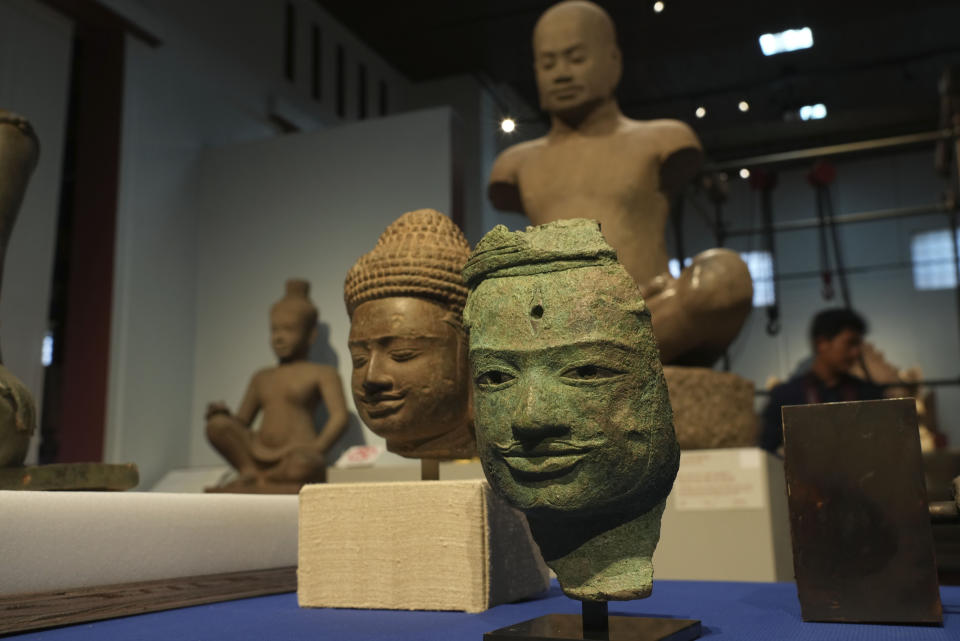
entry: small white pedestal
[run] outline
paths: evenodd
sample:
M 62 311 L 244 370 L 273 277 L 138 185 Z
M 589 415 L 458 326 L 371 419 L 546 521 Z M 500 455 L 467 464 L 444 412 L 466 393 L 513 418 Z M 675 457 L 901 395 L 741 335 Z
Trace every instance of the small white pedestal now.
M 783 461 L 759 448 L 712 449 L 682 451 L 679 473 L 662 519 L 661 538 L 654 557 L 655 579 L 738 581 L 793 581 L 793 568 Z

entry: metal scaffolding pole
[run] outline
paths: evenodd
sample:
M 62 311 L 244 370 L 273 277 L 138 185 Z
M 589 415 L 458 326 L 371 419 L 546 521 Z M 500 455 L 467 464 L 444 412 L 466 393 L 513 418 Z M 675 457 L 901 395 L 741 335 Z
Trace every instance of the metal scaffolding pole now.
M 954 210 L 952 205 L 948 203 L 876 210 L 849 214 L 836 215 L 833 219 L 836 224 L 846 224 L 867 222 L 879 220 L 948 213 Z M 785 232 L 816 228 L 820 225 L 817 218 L 808 218 L 773 225 L 773 232 Z M 764 233 L 765 229 L 757 227 L 749 228 L 733 228 L 726 231 L 727 236 L 744 236 Z
M 960 137 L 960 127 L 954 127 L 925 132 L 812 148 L 769 154 L 707 164 L 702 169 L 706 172 L 713 172 L 798 161 L 874 150 L 947 140 Z
M 956 386 L 960 386 L 960 378 L 948 378 L 946 379 L 929 379 L 914 381 L 898 381 L 890 383 L 873 383 L 882 388 L 910 387 L 914 386 L 921 387 L 933 387 Z M 754 392 L 754 396 L 770 396 L 770 390 L 756 388 Z

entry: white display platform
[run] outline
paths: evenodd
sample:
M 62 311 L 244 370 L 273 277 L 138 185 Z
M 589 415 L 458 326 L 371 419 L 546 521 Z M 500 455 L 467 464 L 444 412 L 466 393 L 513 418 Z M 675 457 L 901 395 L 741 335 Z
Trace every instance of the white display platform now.
M 654 557 L 655 577 L 663 579 L 747 581 L 793 581 L 793 570 L 787 501 L 782 460 L 758 448 L 733 448 L 727 449 L 682 451 L 679 473 L 663 517 L 660 542 Z M 329 469 L 329 482 L 364 482 L 409 481 L 419 479 L 419 466 L 386 466 L 340 470 Z M 440 480 L 484 478 L 479 461 L 440 463 Z
M 793 566 L 785 480 L 782 460 L 758 448 L 733 448 L 712 450 L 688 450 L 681 453 L 680 470 L 662 520 L 660 543 L 653 558 L 656 578 L 686 580 L 751 581 L 793 581 Z
M 206 467 L 175 469 L 165 474 L 149 491 L 167 493 L 203 493 L 206 487 L 216 486 L 222 478 L 233 471 L 230 466 L 212 466 Z
M 69 492 L 0 491 L 0 558 L 4 567 L 0 575 L 0 594 L 39 592 L 192 576 L 289 567 L 297 564 L 297 497 L 261 495 Z

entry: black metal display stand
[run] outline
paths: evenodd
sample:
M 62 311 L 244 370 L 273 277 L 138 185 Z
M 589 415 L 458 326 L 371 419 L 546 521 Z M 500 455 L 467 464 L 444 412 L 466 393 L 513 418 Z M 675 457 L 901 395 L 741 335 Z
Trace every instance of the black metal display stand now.
M 421 480 L 426 481 L 439 481 L 439 460 L 435 459 L 421 459 Z
M 566 614 L 550 614 L 485 633 L 483 641 L 514 641 L 521 639 L 533 641 L 690 641 L 699 638 L 701 634 L 700 620 L 621 616 L 608 616 L 608 606 L 606 602 L 594 602 L 582 601 L 582 615 Z

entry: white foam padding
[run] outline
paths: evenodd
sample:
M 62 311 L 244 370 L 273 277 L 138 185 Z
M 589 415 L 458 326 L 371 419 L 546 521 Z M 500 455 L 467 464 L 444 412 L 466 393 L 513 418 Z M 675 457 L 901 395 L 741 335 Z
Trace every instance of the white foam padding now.
M 298 500 L 296 495 L 178 494 L 152 493 L 0 491 L 0 594 L 47 591 L 192 576 L 295 566 L 297 562 L 297 530 Z

